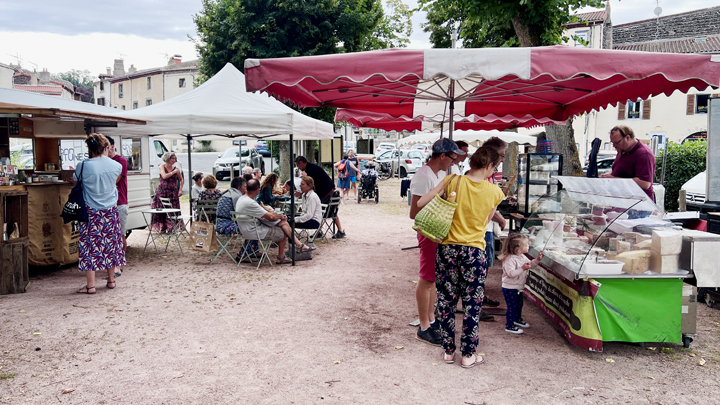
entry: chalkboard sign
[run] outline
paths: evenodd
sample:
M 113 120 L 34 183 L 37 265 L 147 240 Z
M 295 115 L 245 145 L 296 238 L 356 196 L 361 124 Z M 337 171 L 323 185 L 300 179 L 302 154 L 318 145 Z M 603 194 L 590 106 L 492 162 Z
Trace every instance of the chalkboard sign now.
M 9 121 L 9 135 L 19 135 L 19 119 L 17 118 L 10 118 Z

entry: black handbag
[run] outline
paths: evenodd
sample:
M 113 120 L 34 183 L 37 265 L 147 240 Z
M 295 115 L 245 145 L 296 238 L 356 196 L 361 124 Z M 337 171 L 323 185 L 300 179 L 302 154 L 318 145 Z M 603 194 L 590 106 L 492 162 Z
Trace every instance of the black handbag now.
M 72 189 L 68 197 L 68 200 L 64 206 L 61 215 L 65 223 L 73 221 L 88 222 L 88 215 L 83 195 L 82 180 L 83 163 L 80 163 L 80 175 L 78 181 Z

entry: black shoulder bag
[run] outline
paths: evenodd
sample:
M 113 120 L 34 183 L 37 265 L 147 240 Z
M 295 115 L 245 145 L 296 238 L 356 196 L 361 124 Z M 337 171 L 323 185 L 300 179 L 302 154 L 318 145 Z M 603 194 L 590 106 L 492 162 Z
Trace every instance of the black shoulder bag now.
M 61 215 L 65 223 L 73 221 L 88 222 L 88 214 L 87 212 L 83 194 L 82 179 L 83 163 L 80 163 L 80 175 L 78 181 L 72 189 L 68 197 L 68 200 L 64 206 Z

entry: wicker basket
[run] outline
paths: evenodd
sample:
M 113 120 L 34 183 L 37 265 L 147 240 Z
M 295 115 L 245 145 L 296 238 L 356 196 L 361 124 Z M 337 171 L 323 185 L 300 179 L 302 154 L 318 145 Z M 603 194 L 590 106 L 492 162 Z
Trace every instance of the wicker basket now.
M 413 229 L 425 237 L 437 243 L 441 242 L 446 238 L 452 223 L 455 210 L 459 204 L 449 202 L 445 200 L 437 194 L 422 210 L 417 213 Z

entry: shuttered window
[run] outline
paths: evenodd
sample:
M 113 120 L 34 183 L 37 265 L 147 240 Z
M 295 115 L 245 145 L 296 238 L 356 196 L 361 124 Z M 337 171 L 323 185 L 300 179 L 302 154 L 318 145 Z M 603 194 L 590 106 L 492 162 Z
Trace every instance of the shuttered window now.
M 618 103 L 618 120 L 624 120 L 626 117 L 626 104 L 624 103 Z
M 686 111 L 686 115 L 694 115 L 695 107 L 694 103 L 695 101 L 695 95 L 688 94 L 687 97 Z
M 642 119 L 644 120 L 648 120 L 650 119 L 651 111 L 651 101 L 652 100 L 648 99 L 642 101 Z

